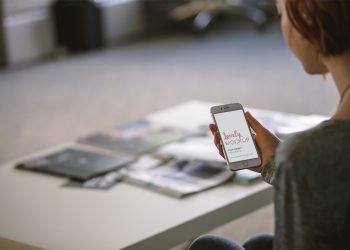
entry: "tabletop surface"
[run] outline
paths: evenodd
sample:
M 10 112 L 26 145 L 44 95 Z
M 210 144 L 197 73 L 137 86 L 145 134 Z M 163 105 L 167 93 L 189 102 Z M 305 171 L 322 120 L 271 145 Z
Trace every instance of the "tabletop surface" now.
M 178 199 L 124 183 L 119 184 L 107 191 L 67 188 L 61 187 L 67 179 L 48 175 L 14 169 L 14 164 L 20 160 L 7 163 L 0 167 L 0 236 L 9 239 L 43 248 L 56 249 L 110 249 L 133 248 L 155 244 L 160 247 L 168 247 L 204 231 L 272 202 L 272 187 L 262 182 L 247 186 L 230 183 L 193 195 L 184 198 Z M 207 107 L 211 103 L 192 103 L 197 109 L 198 122 L 211 122 Z M 172 119 L 177 116 L 178 109 L 170 110 L 164 113 L 153 114 L 149 119 L 160 120 L 162 116 L 168 121 L 167 114 Z M 46 151 L 30 156 L 31 157 L 57 150 L 53 148 Z M 205 111 L 208 117 L 202 118 Z M 189 112 L 194 110 L 184 108 Z

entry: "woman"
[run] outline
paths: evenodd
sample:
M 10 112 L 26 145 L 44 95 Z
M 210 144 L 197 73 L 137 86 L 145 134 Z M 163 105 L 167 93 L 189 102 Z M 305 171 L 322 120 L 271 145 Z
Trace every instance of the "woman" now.
M 230 240 L 219 236 L 202 236 L 193 242 L 189 249 L 350 249 L 350 213 L 350 59 L 350 0 L 278 0 L 277 6 L 281 19 L 281 26 L 286 43 L 302 64 L 306 72 L 312 74 L 331 74 L 334 80 L 340 96 L 340 101 L 337 109 L 331 119 L 322 123 L 314 128 L 291 137 L 282 143 L 247 112 L 246 117 L 255 134 L 255 139 L 260 150 L 263 164 L 255 170 L 262 173 L 263 179 L 275 187 L 275 235 L 261 235 L 248 240 L 242 247 Z M 210 128 L 214 136 L 214 142 L 223 157 L 223 152 L 216 126 L 211 123 Z

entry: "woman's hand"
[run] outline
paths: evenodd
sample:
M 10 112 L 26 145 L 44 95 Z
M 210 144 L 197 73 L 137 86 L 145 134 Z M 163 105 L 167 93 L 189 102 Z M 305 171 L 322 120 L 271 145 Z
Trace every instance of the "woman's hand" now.
M 277 137 L 264 127 L 248 112 L 246 112 L 246 118 L 248 122 L 254 133 L 254 139 L 258 147 L 262 161 L 262 165 L 250 169 L 257 172 L 261 172 L 266 163 L 267 163 L 274 154 L 278 145 L 280 141 Z M 222 157 L 225 158 L 222 145 L 221 146 L 220 136 L 217 128 L 215 124 L 210 124 L 209 127 L 214 137 L 214 143 Z

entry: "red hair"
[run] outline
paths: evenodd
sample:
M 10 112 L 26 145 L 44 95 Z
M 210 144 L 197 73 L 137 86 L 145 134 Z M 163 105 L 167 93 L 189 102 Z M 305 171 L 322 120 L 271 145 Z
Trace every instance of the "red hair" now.
M 286 0 L 286 5 L 287 13 L 292 24 L 301 35 L 319 50 L 320 53 L 325 56 L 338 55 L 350 49 L 350 0 Z

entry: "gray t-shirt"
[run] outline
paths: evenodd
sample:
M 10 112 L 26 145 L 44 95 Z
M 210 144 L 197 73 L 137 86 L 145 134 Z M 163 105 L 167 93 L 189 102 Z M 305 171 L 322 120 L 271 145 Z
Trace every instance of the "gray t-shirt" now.
M 275 234 L 274 249 L 350 249 L 350 121 L 328 120 L 313 129 L 297 134 L 280 144 L 274 157 L 262 172 L 263 179 L 275 187 Z

